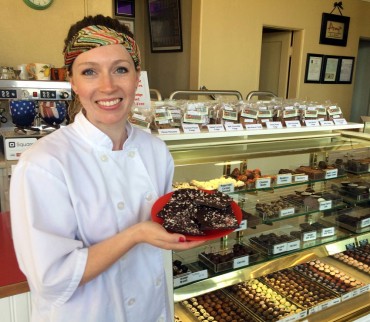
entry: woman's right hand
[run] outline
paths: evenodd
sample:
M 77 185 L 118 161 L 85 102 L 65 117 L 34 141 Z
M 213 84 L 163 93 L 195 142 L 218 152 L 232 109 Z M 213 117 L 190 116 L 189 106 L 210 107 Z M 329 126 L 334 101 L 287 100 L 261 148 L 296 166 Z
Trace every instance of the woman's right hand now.
M 150 221 L 146 221 L 136 224 L 135 228 L 137 231 L 134 236 L 136 243 L 147 243 L 160 248 L 170 250 L 184 250 L 192 248 L 199 246 L 205 242 L 201 241 L 187 241 L 185 236 L 182 234 L 174 233 L 170 233 L 165 230 L 161 224 Z

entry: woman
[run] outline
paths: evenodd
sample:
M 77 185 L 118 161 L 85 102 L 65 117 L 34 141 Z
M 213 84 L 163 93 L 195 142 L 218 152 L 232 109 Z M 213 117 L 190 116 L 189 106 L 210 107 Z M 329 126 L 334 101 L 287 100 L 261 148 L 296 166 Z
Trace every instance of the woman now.
M 13 237 L 17 256 L 20 267 L 27 277 L 32 295 L 32 321 L 110 322 L 119 321 L 173 321 L 170 312 L 163 263 L 163 250 L 181 250 L 197 246 L 201 242 L 187 242 L 184 235 L 169 233 L 160 225 L 149 220 L 151 207 L 157 198 L 171 190 L 173 171 L 173 161 L 164 143 L 151 135 L 131 126 L 127 119 L 139 81 L 140 57 L 138 48 L 131 34 L 117 21 L 107 17 L 96 16 L 86 18 L 72 26 L 65 42 L 64 56 L 73 91 L 79 98 L 81 109 L 75 116 L 74 122 L 40 139 L 29 149 L 23 153 L 12 175 L 10 195 Z

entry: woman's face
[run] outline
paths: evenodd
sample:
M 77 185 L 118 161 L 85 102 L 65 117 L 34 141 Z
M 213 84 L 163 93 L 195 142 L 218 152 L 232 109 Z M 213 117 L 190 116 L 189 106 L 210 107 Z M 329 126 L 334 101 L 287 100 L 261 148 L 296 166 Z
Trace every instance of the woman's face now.
M 139 73 L 135 68 L 134 63 L 130 55 L 122 45 L 117 44 L 98 47 L 90 50 L 79 55 L 75 60 L 72 67 L 71 85 L 75 93 L 78 94 L 80 101 L 86 112 L 86 116 L 90 122 L 103 131 L 106 127 L 122 126 L 125 122 L 130 109 L 134 102 L 135 92 L 139 82 Z

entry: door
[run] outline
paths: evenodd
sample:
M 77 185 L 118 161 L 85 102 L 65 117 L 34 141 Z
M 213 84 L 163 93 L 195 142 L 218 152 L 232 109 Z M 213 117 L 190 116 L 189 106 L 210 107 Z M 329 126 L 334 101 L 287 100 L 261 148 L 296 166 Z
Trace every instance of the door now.
M 291 49 L 292 31 L 279 31 L 268 29 L 264 29 L 262 41 L 260 72 L 259 91 L 269 91 L 280 97 L 284 98 L 288 98 L 288 90 L 291 53 Z
M 353 92 L 351 113 L 350 120 L 352 122 L 361 122 L 361 116 L 370 116 L 370 59 L 369 61 L 370 53 L 370 40 L 360 39 L 358 53 L 355 65 L 356 70 L 354 80 L 354 88 Z

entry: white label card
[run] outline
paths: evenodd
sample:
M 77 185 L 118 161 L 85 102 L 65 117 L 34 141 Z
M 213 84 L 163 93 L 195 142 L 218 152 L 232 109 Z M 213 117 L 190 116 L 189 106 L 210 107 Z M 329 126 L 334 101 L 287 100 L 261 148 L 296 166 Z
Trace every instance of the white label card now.
M 283 217 L 293 215 L 295 212 L 295 208 L 293 207 L 291 208 L 289 208 L 283 209 L 279 211 L 280 215 L 280 217 Z
M 247 227 L 247 220 L 245 219 L 246 220 L 242 220 L 238 228 L 233 231 L 239 231 L 247 229 L 248 225 Z
M 266 122 L 266 127 L 269 129 L 279 129 L 283 128 L 282 123 L 280 122 Z
M 257 189 L 268 188 L 271 186 L 271 178 L 258 178 L 256 181 L 256 187 Z
M 328 169 L 330 170 L 325 170 L 326 174 L 325 175 L 325 179 L 330 179 L 337 178 L 338 176 L 338 169 Z
M 366 219 L 361 220 L 360 226 L 361 228 L 366 227 L 370 225 L 370 218 L 366 218 Z
M 198 124 L 189 124 L 183 123 L 182 127 L 185 134 L 186 133 L 200 133 L 200 129 Z
M 336 125 L 346 125 L 347 123 L 347 121 L 343 118 L 337 118 L 339 119 L 334 119 L 335 126 Z
M 304 232 L 303 235 L 303 239 L 304 243 L 305 241 L 309 241 L 316 240 L 317 238 L 317 233 L 316 231 L 312 231 L 310 232 Z
M 320 125 L 319 121 L 317 120 L 305 120 L 305 125 L 308 127 L 319 127 Z
M 233 260 L 233 267 L 234 269 L 249 265 L 249 256 L 242 256 L 244 257 L 240 257 Z
M 180 129 L 178 128 L 172 128 L 168 129 L 158 129 L 158 133 L 162 135 L 167 135 L 180 134 Z
M 225 124 L 226 131 L 242 131 L 244 130 L 242 124 L 226 123 Z
M 319 209 L 320 211 L 327 210 L 332 208 L 332 200 L 326 200 L 328 201 L 323 201 L 319 203 Z
M 290 184 L 292 181 L 292 174 L 278 174 L 277 177 L 277 184 Z
M 208 278 L 208 270 L 202 270 L 200 271 L 194 272 L 189 274 L 177 277 L 174 277 L 173 281 L 174 283 L 174 287 L 177 287 L 191 283 L 195 281 L 201 280 L 207 278 Z
M 287 243 L 280 243 L 282 244 L 277 244 L 273 246 L 273 248 L 272 252 L 274 255 L 288 251 L 287 250 Z
M 296 120 L 292 121 L 285 121 L 286 127 L 289 128 L 300 128 L 301 126 L 301 125 L 300 121 Z
M 300 248 L 300 240 L 294 240 L 296 241 L 288 242 L 287 245 L 287 251 L 290 251 L 295 250 Z
M 320 121 L 320 124 L 323 126 L 333 126 L 334 124 L 334 122 L 332 121 Z
M 295 175 L 294 178 L 294 182 L 303 182 L 308 181 L 308 175 Z
M 233 183 L 229 183 L 227 184 L 220 184 L 218 187 L 218 191 L 225 193 L 233 193 L 234 191 L 234 185 Z
M 208 124 L 207 127 L 209 132 L 224 132 L 225 130 L 224 126 L 221 124 Z
M 246 124 L 245 126 L 247 130 L 261 130 L 263 129 L 262 124 Z
M 330 227 L 326 228 L 323 228 L 321 232 L 321 237 L 326 237 L 333 236 L 335 233 L 335 227 Z

